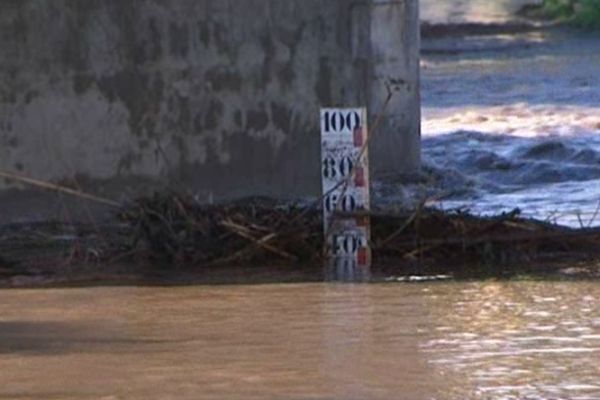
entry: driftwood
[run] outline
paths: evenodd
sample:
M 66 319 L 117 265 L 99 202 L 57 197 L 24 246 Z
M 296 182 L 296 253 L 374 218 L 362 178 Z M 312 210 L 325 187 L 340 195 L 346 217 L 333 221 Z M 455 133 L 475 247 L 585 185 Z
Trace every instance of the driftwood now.
M 119 208 L 123 206 L 115 201 L 104 198 L 79 190 L 74 189 L 64 186 L 18 174 L 11 172 L 0 170 L 0 178 L 22 183 L 40 189 L 52 191 L 65 194 L 86 200 L 112 207 Z
M 118 216 L 131 227 L 134 246 L 142 242 L 151 256 L 163 258 L 167 260 L 206 266 L 220 264 L 227 264 L 250 259 L 267 261 L 272 259 L 296 262 L 311 260 L 320 254 L 314 250 L 319 248 L 322 242 L 321 221 L 319 215 L 314 212 L 306 213 L 305 209 L 287 205 L 280 205 L 270 201 L 246 201 L 218 206 L 199 205 L 189 198 L 184 198 L 176 195 L 162 196 L 157 195 L 151 198 L 140 199 Z
M 140 199 L 120 214 L 121 219 L 131 228 L 132 246 L 140 245 L 148 256 L 191 266 L 211 266 L 251 261 L 271 263 L 321 262 L 324 241 L 321 210 L 280 204 L 266 199 L 252 199 L 219 206 L 200 205 L 189 199 L 174 195 L 158 195 L 151 198 Z M 425 207 L 424 203 L 415 210 L 393 214 L 383 213 L 371 213 L 372 229 L 372 246 L 375 262 L 411 260 L 436 263 L 459 262 L 496 262 L 533 259 L 550 254 L 598 254 L 600 229 L 573 229 L 532 220 L 521 218 L 518 211 L 494 217 L 478 217 L 460 212 L 447 212 Z
M 49 237 L 44 238 L 44 226 L 0 234 L 0 253 L 6 258 L 18 248 L 42 248 L 52 246 L 62 252 L 68 249 L 69 259 L 76 258 L 77 254 L 108 262 L 141 255 L 173 264 L 205 267 L 246 262 L 279 263 L 322 263 L 324 241 L 321 201 L 305 206 L 283 204 L 267 199 L 250 199 L 222 205 L 200 205 L 192 198 L 169 193 L 139 199 L 125 206 L 117 202 L 67 187 L 7 172 L 0 171 L 0 176 L 46 190 L 52 190 L 115 208 L 122 223 L 116 231 L 110 227 L 105 236 L 98 228 L 86 234 L 86 227 L 78 227 L 72 239 L 66 240 L 59 226 L 51 228 Z M 573 229 L 520 217 L 518 210 L 494 217 L 477 217 L 460 211 L 446 212 L 426 207 L 424 201 L 414 210 L 408 210 L 398 213 L 369 213 L 372 226 L 372 248 L 375 262 L 394 262 L 447 263 L 528 261 L 549 255 L 571 256 L 600 255 L 600 229 L 581 223 L 581 229 Z M 0 260 L 0 268 L 6 268 L 5 264 L 12 264 L 15 257 L 8 257 L 10 263 Z M 600 213 L 600 202 L 594 217 Z

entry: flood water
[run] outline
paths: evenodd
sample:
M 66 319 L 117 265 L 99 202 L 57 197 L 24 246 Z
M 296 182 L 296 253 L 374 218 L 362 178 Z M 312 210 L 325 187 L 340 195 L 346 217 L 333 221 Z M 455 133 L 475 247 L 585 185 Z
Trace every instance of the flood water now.
M 204 286 L 180 288 L 128 288 L 67 289 L 0 292 L 0 399 L 407 399 L 600 399 L 600 311 L 598 307 L 599 283 L 557 282 L 455 283 L 346 285 L 342 284 L 311 284 L 232 286 Z
M 0 291 L 0 399 L 106 399 L 290 399 L 294 400 L 381 399 L 600 399 L 600 282 L 469 282 L 342 284 L 328 283 L 204 286 L 163 288 L 107 287 L 97 288 Z M 425 39 L 423 43 L 423 164 L 454 191 L 441 207 L 466 206 L 482 214 L 521 207 L 526 215 L 554 218 L 558 222 L 576 225 L 575 212 L 592 216 L 600 193 L 600 90 L 600 40 L 596 37 L 561 31 L 529 34 Z M 434 23 L 506 22 L 525 0 L 422 0 L 424 19 Z
M 600 34 L 564 29 L 551 29 L 538 32 L 515 34 L 431 37 L 423 39 L 422 74 L 423 121 L 423 162 L 426 169 L 441 179 L 444 192 L 451 192 L 441 207 L 448 208 L 464 207 L 478 214 L 496 214 L 519 207 L 526 216 L 577 227 L 600 224 L 598 209 L 600 197 L 600 78 Z M 500 23 L 516 19 L 513 14 L 518 7 L 536 1 L 498 0 L 456 0 L 434 1 L 422 0 L 423 19 L 433 23 L 491 22 Z

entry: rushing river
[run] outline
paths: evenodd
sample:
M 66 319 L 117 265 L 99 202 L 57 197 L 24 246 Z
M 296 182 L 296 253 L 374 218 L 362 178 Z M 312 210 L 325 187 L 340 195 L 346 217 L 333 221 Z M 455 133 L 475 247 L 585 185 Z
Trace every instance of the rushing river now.
M 423 40 L 422 72 L 423 122 L 423 161 L 427 169 L 441 181 L 442 190 L 451 192 L 442 206 L 447 208 L 464 207 L 476 213 L 493 214 L 519 208 L 528 216 L 574 226 L 600 225 L 597 206 L 600 199 L 600 108 L 600 34 L 585 34 L 567 30 L 555 29 L 539 32 L 517 34 L 428 37 Z M 515 19 L 513 13 L 518 7 L 536 1 L 520 0 L 458 0 L 436 1 L 422 0 L 423 19 L 436 24 L 474 22 L 488 22 L 501 23 Z
M 61 289 L 28 291 L 14 290 L 0 292 L 0 399 L 412 399 L 600 399 L 600 307 L 600 283 L 483 282 L 479 283 L 389 284 L 354 285 L 336 284 L 249 285 L 245 286 L 206 286 L 175 288 L 133 288 Z

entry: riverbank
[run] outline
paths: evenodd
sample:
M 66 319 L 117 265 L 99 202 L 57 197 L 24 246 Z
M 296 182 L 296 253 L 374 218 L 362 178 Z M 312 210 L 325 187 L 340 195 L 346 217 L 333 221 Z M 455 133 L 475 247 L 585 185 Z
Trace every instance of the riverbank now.
M 555 21 L 558 23 L 571 25 L 579 29 L 590 31 L 596 31 L 600 29 L 600 0 L 545 0 L 540 4 L 526 5 L 522 7 L 517 14 L 520 16 L 534 20 L 543 21 Z

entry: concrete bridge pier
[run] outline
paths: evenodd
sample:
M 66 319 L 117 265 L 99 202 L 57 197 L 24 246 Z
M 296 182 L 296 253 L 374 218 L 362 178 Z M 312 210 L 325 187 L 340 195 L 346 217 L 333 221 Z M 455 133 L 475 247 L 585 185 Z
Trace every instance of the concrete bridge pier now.
M 77 182 L 86 189 L 117 200 L 176 185 L 207 201 L 257 195 L 287 198 L 311 197 L 320 194 L 318 114 L 321 106 L 368 106 L 372 116 L 381 110 L 386 95 L 385 82 L 391 79 L 401 83 L 370 151 L 376 176 L 404 174 L 419 169 L 419 33 L 418 0 L 85 0 L 22 0 L 0 2 L 0 169 L 54 182 Z M 9 181 L 0 181 L 0 204 L 23 195 L 22 186 Z

